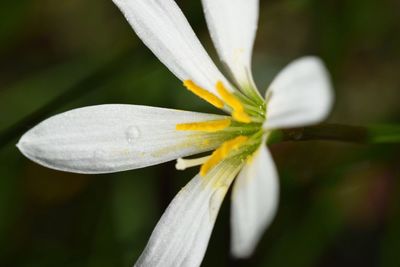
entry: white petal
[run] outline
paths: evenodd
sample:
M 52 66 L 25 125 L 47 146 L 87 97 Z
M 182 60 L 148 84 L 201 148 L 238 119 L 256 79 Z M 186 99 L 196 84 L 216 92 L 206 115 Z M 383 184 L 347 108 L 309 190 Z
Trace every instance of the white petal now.
M 275 79 L 267 92 L 267 99 L 270 93 L 270 100 L 267 106 L 267 119 L 264 124 L 264 128 L 279 128 L 303 126 L 320 122 L 326 118 L 331 109 L 334 97 L 329 76 L 327 71 L 322 61 L 315 57 L 305 57 L 297 60 L 288 65 Z
M 275 165 L 268 149 L 263 144 L 256 153 L 253 159 L 243 168 L 235 182 L 232 195 L 231 214 L 231 249 L 232 253 L 235 257 L 242 258 L 249 257 L 253 252 L 264 231 L 274 218 L 278 206 L 279 190 L 279 186 L 278 177 Z
M 47 119 L 26 133 L 20 140 L 17 146 L 25 156 L 38 163 L 51 168 L 59 170 L 82 173 L 106 173 L 139 168 L 164 162 L 215 148 L 217 142 L 205 143 L 203 134 L 175 130 L 176 124 L 181 123 L 220 119 L 221 116 L 159 108 L 133 105 L 99 105 L 72 110 Z
M 181 80 L 192 80 L 199 85 L 215 94 L 215 83 L 220 80 L 228 84 L 223 76 L 216 67 L 206 52 L 196 36 L 181 10 L 173 0 L 113 0 L 123 13 L 137 34 L 155 55 Z
M 253 85 L 251 73 L 251 60 L 253 45 L 255 39 L 257 27 L 259 10 L 259 0 L 202 0 L 203 6 L 211 36 L 215 46 L 222 61 L 227 65 L 238 84 L 245 86 Z
M 208 243 L 216 218 L 218 212 L 224 197 L 232 181 L 239 169 L 241 165 L 226 162 L 222 162 L 205 177 L 195 176 L 176 196 L 167 209 L 155 228 L 145 249 L 135 266 L 168 267 L 184 266 L 187 267 L 195 267 L 200 265 L 205 253 Z

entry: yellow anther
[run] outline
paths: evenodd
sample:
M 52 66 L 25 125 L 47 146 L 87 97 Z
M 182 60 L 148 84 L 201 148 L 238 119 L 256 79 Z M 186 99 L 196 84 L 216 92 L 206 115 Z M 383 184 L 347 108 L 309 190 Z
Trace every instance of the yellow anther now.
M 241 122 L 245 123 L 249 123 L 251 122 L 251 118 L 248 116 L 246 112 L 242 111 L 238 111 L 234 110 L 232 114 L 233 118 L 238 121 Z
M 233 110 L 232 116 L 233 116 L 235 120 L 245 123 L 249 123 L 252 121 L 251 120 L 247 113 L 246 113 L 242 104 L 233 94 L 229 92 L 221 81 L 218 81 L 216 85 L 217 91 L 222 98 Z
M 229 155 L 229 153 L 237 149 L 244 143 L 248 140 L 248 136 L 239 136 L 235 138 L 225 142 L 217 149 L 212 153 L 210 157 L 202 166 L 200 170 L 200 174 L 201 176 L 205 176 L 210 170 Z
M 204 100 L 216 107 L 220 109 L 222 109 L 224 106 L 224 102 L 215 95 L 204 89 L 195 84 L 192 80 L 185 80 L 183 83 L 186 88 L 193 93 Z
M 219 94 L 225 102 L 235 110 L 241 111 L 245 110 L 244 109 L 240 101 L 231 93 L 230 93 L 221 81 L 219 81 L 216 83 L 216 87 Z
M 201 122 L 189 123 L 177 124 L 176 126 L 176 130 L 183 131 L 198 131 L 211 132 L 215 132 L 220 131 L 226 128 L 231 124 L 231 120 L 229 119 L 224 119 L 220 120 L 216 120 Z

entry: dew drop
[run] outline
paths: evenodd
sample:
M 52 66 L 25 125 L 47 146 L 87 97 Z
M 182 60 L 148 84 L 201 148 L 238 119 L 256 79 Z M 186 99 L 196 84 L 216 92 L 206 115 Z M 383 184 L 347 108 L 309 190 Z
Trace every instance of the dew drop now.
M 134 126 L 129 126 L 126 131 L 126 136 L 127 140 L 129 143 L 133 143 L 134 141 L 140 137 L 140 132 L 138 127 Z

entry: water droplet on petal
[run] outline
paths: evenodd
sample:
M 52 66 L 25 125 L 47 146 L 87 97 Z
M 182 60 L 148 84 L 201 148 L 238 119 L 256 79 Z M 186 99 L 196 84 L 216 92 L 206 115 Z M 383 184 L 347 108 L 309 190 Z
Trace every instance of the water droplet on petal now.
M 129 126 L 126 131 L 126 136 L 128 143 L 132 143 L 140 137 L 140 131 L 138 127 L 134 126 Z

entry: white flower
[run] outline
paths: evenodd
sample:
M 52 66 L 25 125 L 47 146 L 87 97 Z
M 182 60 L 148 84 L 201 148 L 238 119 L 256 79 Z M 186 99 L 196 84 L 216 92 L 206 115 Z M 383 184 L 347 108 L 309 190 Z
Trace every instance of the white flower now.
M 231 75 L 230 79 L 225 78 L 212 62 L 179 8 L 173 0 L 114 0 L 138 35 L 160 60 L 183 82 L 185 87 L 201 98 L 230 115 L 224 116 L 132 105 L 102 105 L 82 108 L 63 113 L 44 121 L 26 133 L 18 143 L 18 147 L 25 156 L 38 163 L 54 169 L 80 173 L 107 173 L 135 169 L 176 159 L 178 170 L 202 164 L 200 171 L 177 195 L 162 216 L 136 266 L 200 266 L 217 214 L 226 192 L 237 175 L 231 199 L 232 252 L 235 257 L 248 257 L 253 251 L 263 232 L 273 218 L 277 208 L 279 189 L 276 169 L 271 156 L 265 144 L 273 129 L 308 125 L 323 120 L 330 111 L 333 98 L 330 82 L 326 71 L 321 61 L 314 57 L 305 57 L 293 62 L 278 75 L 267 90 L 266 98 L 261 97 L 254 83 L 251 72 L 251 54 L 257 26 L 259 0 L 202 0 L 209 29 L 219 55 Z M 191 160 L 180 158 L 190 155 L 215 150 L 210 156 Z

